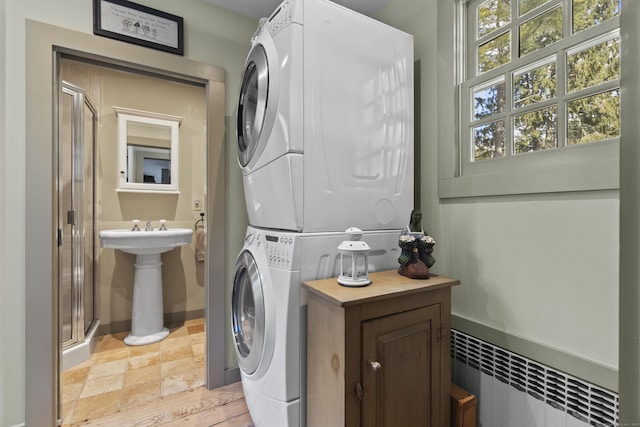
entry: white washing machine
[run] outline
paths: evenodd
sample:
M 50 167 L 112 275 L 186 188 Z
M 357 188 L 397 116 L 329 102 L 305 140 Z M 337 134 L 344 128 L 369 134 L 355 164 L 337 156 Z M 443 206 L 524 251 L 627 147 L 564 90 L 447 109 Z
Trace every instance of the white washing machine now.
M 363 230 L 403 228 L 413 206 L 413 36 L 326 0 L 285 0 L 268 19 L 261 20 L 245 64 L 236 114 L 236 130 L 239 163 L 242 170 L 249 224 L 260 227 L 308 232 L 341 231 L 356 223 Z
M 276 231 L 248 226 L 245 241 L 236 263 L 232 296 L 232 325 L 244 393 L 251 416 L 256 427 L 300 427 L 306 425 L 306 293 L 300 286 L 303 281 L 336 276 L 340 273 L 340 261 L 337 246 L 348 237 L 343 233 L 301 233 Z M 368 259 L 370 272 L 398 268 L 397 258 L 401 254 L 398 245 L 399 230 L 364 232 L 362 239 L 371 247 Z

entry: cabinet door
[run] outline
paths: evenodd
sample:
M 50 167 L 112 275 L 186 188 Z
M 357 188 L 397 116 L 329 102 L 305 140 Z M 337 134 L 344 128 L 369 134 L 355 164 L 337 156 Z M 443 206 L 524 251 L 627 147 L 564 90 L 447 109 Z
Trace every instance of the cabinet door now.
M 362 427 L 394 427 L 403 426 L 440 427 L 440 376 L 440 344 L 438 340 L 438 326 L 440 322 L 440 304 L 435 304 L 430 306 L 363 322 L 362 327 L 362 382 L 364 393 L 362 404 Z

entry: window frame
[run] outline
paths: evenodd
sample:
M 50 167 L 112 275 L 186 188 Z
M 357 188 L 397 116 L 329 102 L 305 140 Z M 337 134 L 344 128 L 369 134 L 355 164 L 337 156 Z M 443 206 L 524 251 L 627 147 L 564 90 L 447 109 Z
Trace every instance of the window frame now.
M 453 68 L 456 72 L 454 83 L 457 95 L 454 108 L 456 115 L 455 144 L 441 144 L 442 159 L 454 160 L 455 165 L 445 165 L 439 179 L 439 197 L 444 198 L 515 194 L 619 189 L 619 137 L 586 144 L 566 145 L 566 110 L 568 101 L 620 87 L 620 78 L 599 84 L 594 88 L 566 93 L 564 86 L 565 78 L 558 79 L 555 98 L 513 109 L 512 80 L 514 73 L 555 56 L 556 76 L 566 76 L 566 54 L 577 46 L 588 45 L 593 40 L 620 37 L 619 15 L 596 26 L 581 31 L 569 39 L 565 35 L 570 32 L 572 9 L 563 4 L 563 39 L 537 51 L 490 70 L 476 77 L 466 78 L 477 65 L 471 59 L 476 46 L 488 41 L 486 36 L 469 48 L 469 37 L 475 37 L 476 27 L 475 22 L 467 22 L 467 7 L 475 8 L 485 0 L 456 0 L 450 15 L 455 23 L 453 37 L 450 43 L 439 41 L 439 49 L 453 48 Z M 559 136 L 557 148 L 521 154 L 511 154 L 511 123 L 505 122 L 509 130 L 505 136 L 504 157 L 472 162 L 473 144 L 471 134 L 473 127 L 481 123 L 494 121 L 496 117 L 473 121 L 471 114 L 473 89 L 487 82 L 497 81 L 502 75 L 507 89 L 505 120 L 512 120 L 517 109 L 517 115 L 551 105 L 557 105 L 558 122 L 556 128 Z M 518 24 L 560 5 L 564 0 L 553 0 L 528 12 L 521 17 L 513 18 L 518 6 L 516 1 L 512 0 L 511 35 L 511 51 L 519 43 L 517 34 Z M 491 33 L 492 38 L 506 30 L 502 29 Z

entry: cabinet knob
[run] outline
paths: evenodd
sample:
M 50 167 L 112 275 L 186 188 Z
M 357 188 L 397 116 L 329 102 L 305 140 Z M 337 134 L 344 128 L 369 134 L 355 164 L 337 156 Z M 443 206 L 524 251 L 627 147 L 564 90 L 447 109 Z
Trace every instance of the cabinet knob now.
M 374 372 L 376 372 L 381 369 L 382 369 L 382 367 L 381 363 L 377 361 L 373 361 L 372 359 L 368 359 L 368 363 L 371 368 Z

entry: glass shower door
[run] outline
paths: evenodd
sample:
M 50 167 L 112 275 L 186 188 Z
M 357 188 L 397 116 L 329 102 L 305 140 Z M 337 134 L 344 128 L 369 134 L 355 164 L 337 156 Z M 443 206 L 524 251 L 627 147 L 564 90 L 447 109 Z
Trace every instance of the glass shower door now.
M 94 163 L 95 149 L 96 111 L 82 89 L 63 81 L 60 97 L 60 113 L 59 184 L 59 263 L 60 305 L 62 328 L 62 347 L 66 349 L 83 342 L 87 333 L 95 320 L 95 279 L 94 275 L 95 235 L 95 184 Z

